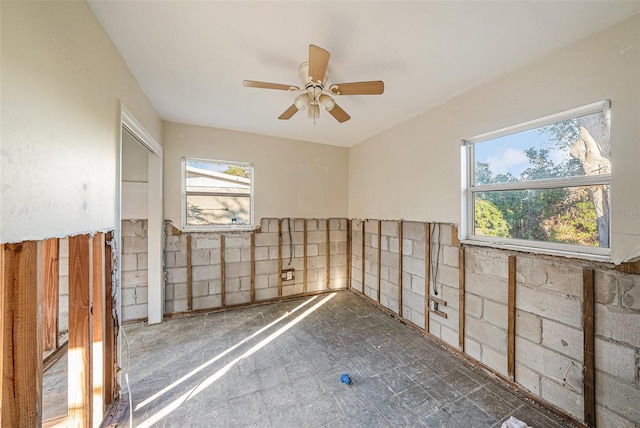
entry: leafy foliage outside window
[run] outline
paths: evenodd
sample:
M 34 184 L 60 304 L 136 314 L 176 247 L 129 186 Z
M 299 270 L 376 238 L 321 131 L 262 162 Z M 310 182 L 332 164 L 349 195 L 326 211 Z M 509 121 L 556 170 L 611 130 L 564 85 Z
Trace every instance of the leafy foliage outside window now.
M 609 133 L 609 110 L 603 109 L 596 112 L 494 138 L 469 143 L 470 154 L 473 164 L 470 180 L 470 198 L 473 220 L 471 234 L 476 237 L 491 237 L 555 243 L 592 247 L 609 248 L 609 186 L 611 167 L 611 147 Z

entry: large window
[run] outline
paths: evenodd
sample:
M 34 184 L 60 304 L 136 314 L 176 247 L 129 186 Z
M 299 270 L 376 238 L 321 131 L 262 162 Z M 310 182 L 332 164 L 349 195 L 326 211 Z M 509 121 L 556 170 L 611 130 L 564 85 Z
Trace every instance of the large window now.
M 253 227 L 253 182 L 254 170 L 252 164 L 246 163 L 183 158 L 182 164 L 183 174 L 183 206 L 184 226 L 188 228 L 209 229 L 245 229 Z
M 468 239 L 508 245 L 518 245 L 601 255 L 609 255 L 610 219 L 609 194 L 611 166 L 610 115 L 608 100 L 477 137 L 464 142 L 467 165 L 467 188 L 465 195 L 466 234 Z

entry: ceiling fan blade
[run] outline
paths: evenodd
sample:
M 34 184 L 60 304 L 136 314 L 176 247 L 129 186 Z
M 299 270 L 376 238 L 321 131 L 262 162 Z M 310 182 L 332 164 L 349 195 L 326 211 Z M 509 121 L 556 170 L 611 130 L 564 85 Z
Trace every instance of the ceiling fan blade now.
M 289 119 L 298 112 L 298 109 L 295 104 L 293 104 L 279 116 L 278 119 L 283 120 L 287 120 Z
M 332 94 L 339 95 L 379 95 L 384 93 L 384 81 L 367 81 L 365 82 L 360 82 L 346 83 L 334 84 L 330 86 L 329 90 Z
M 309 79 L 315 83 L 322 83 L 324 80 L 330 56 L 330 53 L 324 49 L 311 44 L 309 46 L 309 52 L 308 69 Z
M 351 117 L 340 107 L 336 104 L 329 112 L 338 122 L 342 123 L 350 119 Z
M 272 89 L 291 91 L 297 91 L 301 88 L 291 85 L 273 83 L 257 81 L 249 80 L 244 80 L 242 84 L 246 87 Z

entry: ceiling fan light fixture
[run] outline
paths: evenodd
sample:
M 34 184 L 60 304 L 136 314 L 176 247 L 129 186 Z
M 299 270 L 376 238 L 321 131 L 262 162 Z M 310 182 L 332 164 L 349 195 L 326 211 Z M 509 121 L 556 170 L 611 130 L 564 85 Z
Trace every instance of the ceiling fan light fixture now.
M 332 110 L 335 107 L 336 103 L 334 99 L 330 96 L 325 94 L 321 94 L 318 99 L 319 104 L 328 112 Z
M 319 119 L 320 115 L 320 110 L 318 105 L 317 104 L 313 104 L 309 106 L 308 113 L 309 118 L 313 119 L 315 123 L 315 120 Z
M 307 108 L 311 102 L 311 96 L 307 93 L 305 93 L 300 95 L 295 98 L 294 103 L 296 107 L 299 111 L 301 111 Z

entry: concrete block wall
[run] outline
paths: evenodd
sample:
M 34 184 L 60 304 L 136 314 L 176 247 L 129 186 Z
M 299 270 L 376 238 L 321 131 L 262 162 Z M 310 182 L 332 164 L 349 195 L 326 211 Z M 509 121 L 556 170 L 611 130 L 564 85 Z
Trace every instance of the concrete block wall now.
M 327 267 L 329 272 L 329 288 L 336 289 L 346 287 L 347 219 L 329 219 L 329 233 L 327 233 L 327 219 L 280 219 L 270 218 L 261 220 L 258 232 L 219 232 L 174 234 L 174 227 L 168 222 L 166 226 L 165 261 L 165 314 L 188 312 L 187 292 L 187 236 L 190 236 L 192 310 L 217 309 L 222 307 L 222 283 L 225 288 L 224 307 L 251 304 L 251 295 L 252 264 L 251 259 L 251 239 L 254 234 L 254 266 L 255 302 L 295 296 L 308 292 L 323 291 L 327 289 Z M 283 270 L 295 269 L 293 280 L 282 280 L 282 294 L 279 293 L 279 256 Z M 307 281 L 305 290 L 304 257 L 305 220 L 307 227 Z M 222 236 L 224 236 L 224 282 L 222 276 Z M 327 266 L 327 248 L 330 258 Z
M 535 396 L 580 421 L 584 421 L 583 356 L 583 268 L 594 269 L 595 312 L 596 422 L 601 427 L 640 427 L 640 276 L 617 271 L 613 265 L 560 257 L 545 256 L 476 246 L 464 245 L 464 353 L 491 370 L 507 378 L 508 314 L 508 256 L 516 256 L 515 352 L 515 382 Z M 378 220 L 366 220 L 364 237 L 361 220 L 352 220 L 351 265 L 351 287 L 397 315 L 397 283 L 393 282 L 393 270 L 398 260 L 397 241 L 398 221 L 381 221 L 380 301 L 377 301 Z M 430 294 L 448 303 L 437 308 L 448 315 L 445 319 L 430 311 L 429 333 L 455 349 L 459 349 L 459 244 L 455 236 L 456 229 L 449 224 L 430 224 Z M 402 257 L 402 319 L 424 329 L 426 224 L 419 222 L 403 222 Z M 365 284 L 362 284 L 362 239 L 365 244 L 364 258 Z
M 121 228 L 122 243 L 121 248 L 121 297 L 122 317 L 124 322 L 147 319 L 148 310 L 147 306 L 148 298 L 148 270 L 147 266 L 148 260 L 148 249 L 147 220 L 123 220 Z

